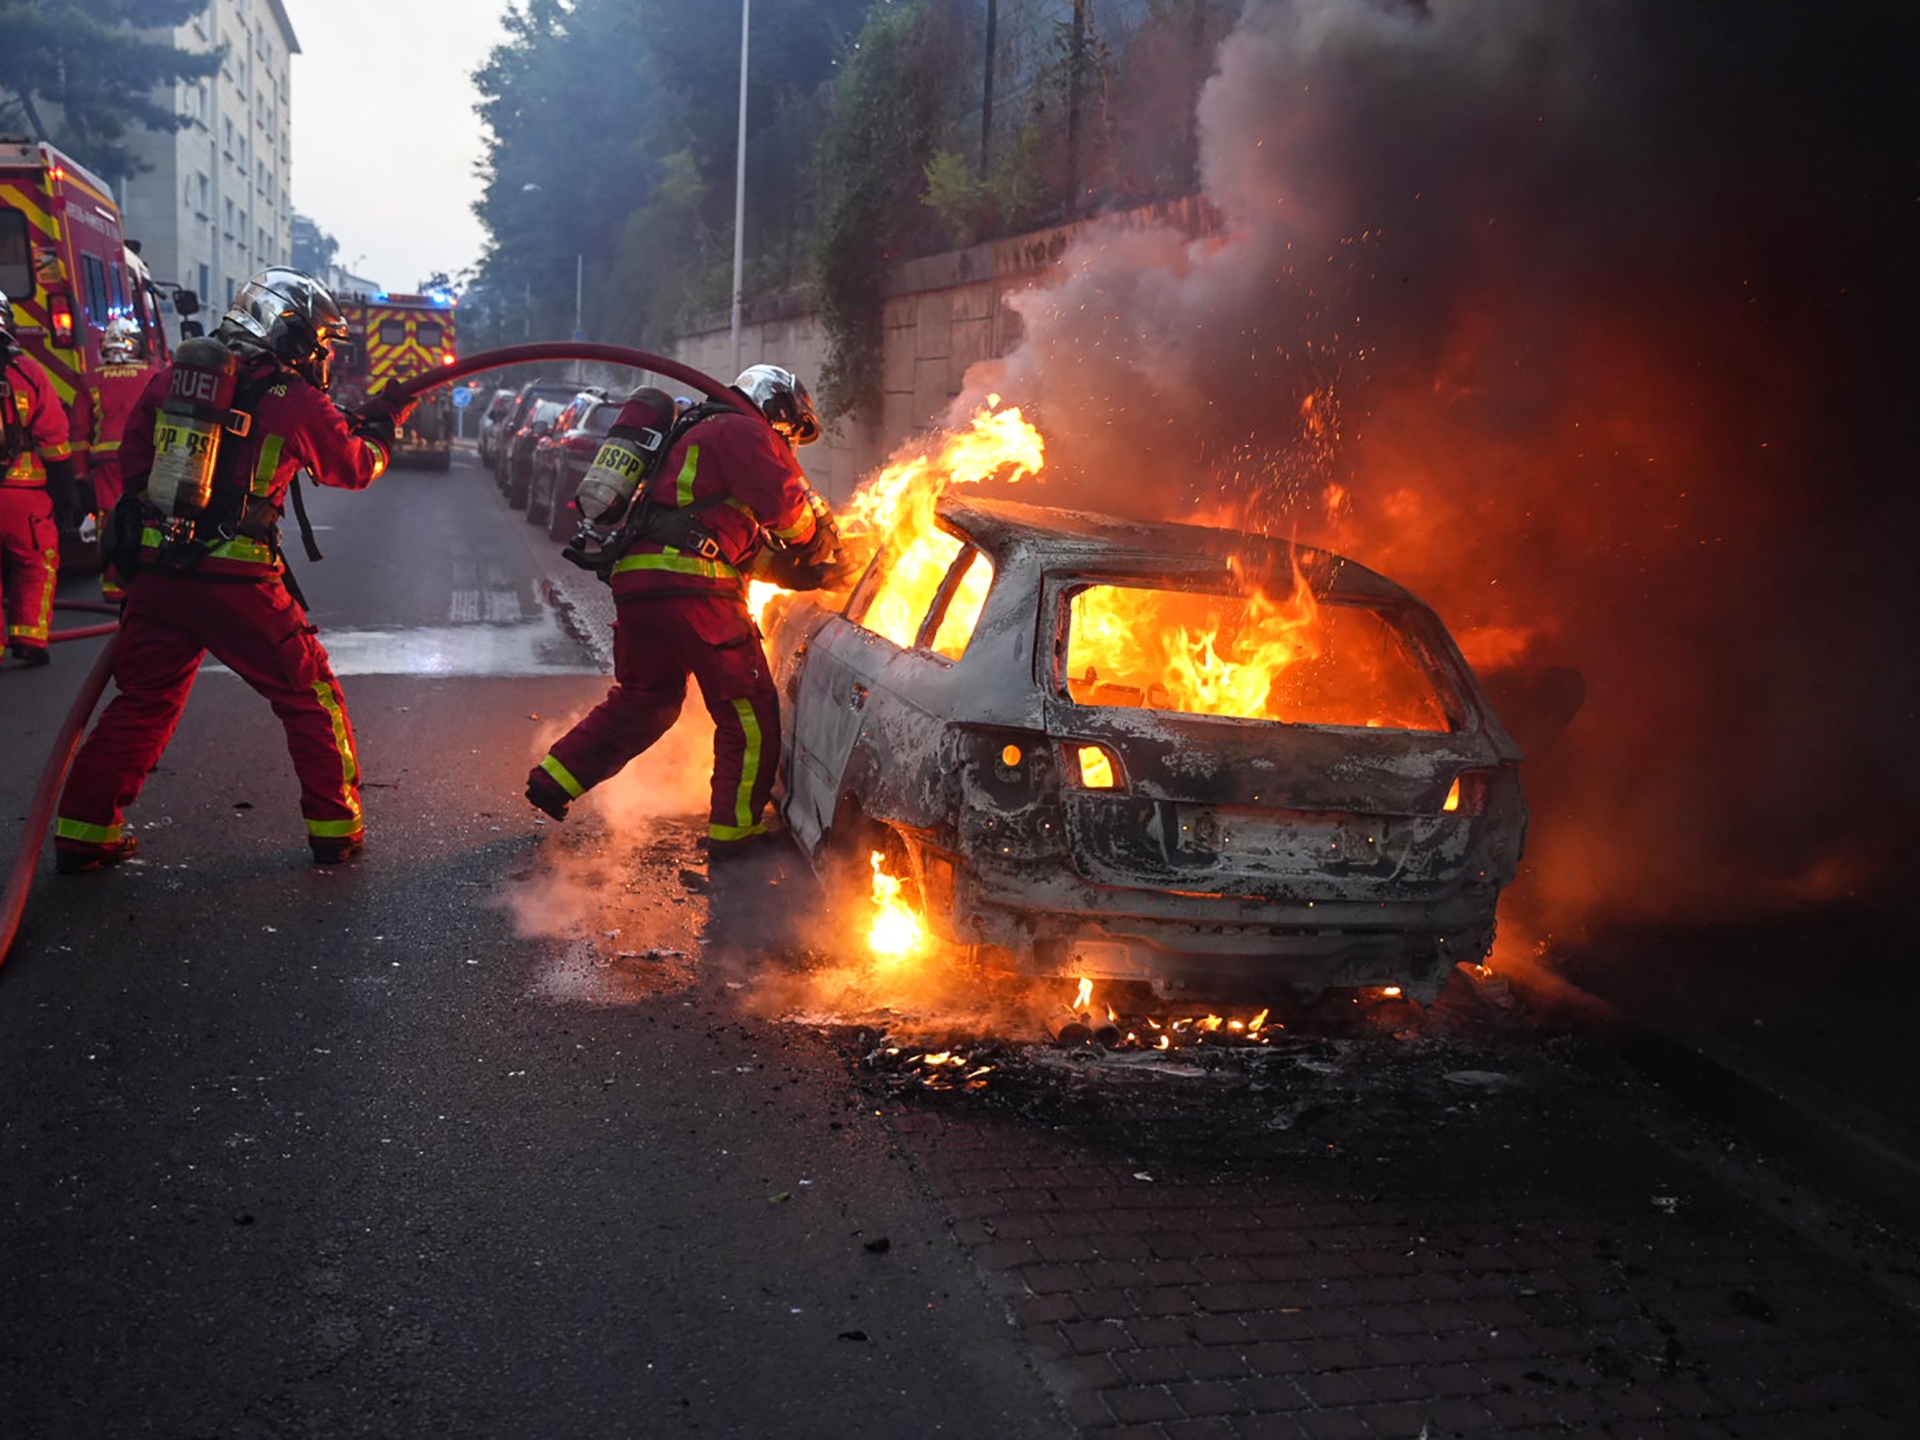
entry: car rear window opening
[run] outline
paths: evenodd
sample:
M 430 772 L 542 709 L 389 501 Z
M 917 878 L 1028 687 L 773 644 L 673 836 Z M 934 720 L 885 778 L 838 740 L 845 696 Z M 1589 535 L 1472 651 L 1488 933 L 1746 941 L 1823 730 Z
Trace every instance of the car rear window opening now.
M 1364 605 L 1316 599 L 1304 583 L 1278 601 L 1262 593 L 1226 594 L 1098 582 L 1075 590 L 1069 598 L 1064 673 L 1066 692 L 1075 703 L 1299 724 L 1443 732 L 1451 729 L 1445 695 L 1388 615 Z

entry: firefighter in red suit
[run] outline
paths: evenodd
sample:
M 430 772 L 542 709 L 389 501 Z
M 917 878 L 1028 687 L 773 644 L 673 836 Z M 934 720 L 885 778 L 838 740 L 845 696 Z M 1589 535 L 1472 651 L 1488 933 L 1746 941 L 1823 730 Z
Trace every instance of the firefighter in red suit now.
M 638 391 L 617 421 L 608 441 L 650 436 L 662 453 L 646 467 L 622 546 L 608 574 L 616 602 L 615 682 L 606 699 L 557 742 L 528 778 L 528 801 L 557 820 L 572 802 L 660 740 L 680 714 L 691 674 L 716 728 L 707 857 L 719 862 L 746 854 L 768 832 L 763 820 L 781 747 L 777 693 L 746 598 L 746 583 L 776 547 L 790 558 L 785 576 L 807 573 L 815 586 L 829 578 L 838 537 L 830 514 L 801 471 L 793 449 L 818 438 L 821 428 L 804 384 L 780 367 L 759 364 L 742 373 L 734 387 L 762 412 L 757 416 L 724 404 L 703 405 L 676 424 L 671 401 L 659 391 Z
M 72 435 L 76 453 L 91 484 L 93 508 L 100 515 L 110 511 L 121 493 L 119 454 L 128 418 L 153 377 L 156 368 L 144 360 L 144 340 L 138 322 L 129 317 L 117 317 L 107 325 L 101 348 L 104 366 L 77 391 L 72 410 Z
M 18 348 L 11 300 L 0 292 L 0 604 L 4 604 L 7 644 L 13 656 L 29 666 L 47 664 L 52 607 L 59 569 L 59 515 L 77 525 L 88 509 L 80 498 L 66 409 L 43 366 Z
M 199 519 L 191 508 L 168 515 L 161 489 L 176 454 L 182 396 L 203 394 L 184 343 L 172 366 L 156 375 L 128 418 L 121 454 L 126 494 L 108 525 L 108 546 L 121 553 L 138 546 L 113 665 L 118 692 L 81 748 L 60 803 L 55 833 L 57 868 L 68 875 L 117 863 L 136 852 L 135 837 L 123 829 L 123 809 L 136 798 L 175 729 L 203 656 L 208 652 L 268 700 L 284 727 L 313 860 L 326 865 L 350 858 L 363 844 L 359 765 L 343 692 L 287 575 L 279 544 L 279 521 L 297 470 L 323 485 L 359 490 L 373 483 L 388 463 L 394 429 L 410 406 L 376 395 L 358 415 L 345 415 L 326 397 L 331 346 L 347 338 L 347 325 L 330 293 L 302 272 L 276 267 L 256 275 L 242 290 L 213 336 L 237 358 L 231 410 L 222 411 L 208 507 Z

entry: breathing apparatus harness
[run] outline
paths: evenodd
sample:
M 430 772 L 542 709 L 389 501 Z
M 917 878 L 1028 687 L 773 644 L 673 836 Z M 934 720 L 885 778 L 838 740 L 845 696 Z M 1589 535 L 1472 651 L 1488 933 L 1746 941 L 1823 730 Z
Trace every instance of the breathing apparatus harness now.
M 185 340 L 176 353 L 167 394 L 155 421 L 154 458 L 145 492 L 123 494 L 110 519 L 105 545 L 116 570 L 129 577 L 141 566 L 143 533 L 156 529 L 161 541 L 149 563 L 154 570 L 181 574 L 195 571 L 215 546 L 243 537 L 268 546 L 277 562 L 283 561 L 279 541 L 280 508 L 252 491 L 226 438 L 243 439 L 252 433 L 254 407 L 274 386 L 298 375 L 279 363 L 241 375 L 242 365 L 260 351 L 240 351 L 213 335 Z M 308 559 L 320 561 L 297 473 L 289 493 Z M 284 572 L 288 587 L 300 598 L 290 571 Z
M 0 476 L 4 476 L 16 461 L 31 445 L 26 412 L 30 403 L 25 388 L 17 390 L 10 376 L 14 351 L 5 340 L 0 340 Z
M 725 560 L 718 538 L 697 520 L 700 513 L 733 498 L 724 491 L 683 506 L 664 505 L 649 498 L 647 491 L 665 459 L 685 433 L 713 415 L 740 413 L 737 405 L 709 400 L 681 412 L 666 429 L 646 428 L 604 443 L 580 489 L 583 518 L 575 535 L 562 552 L 563 558 L 609 582 L 615 565 L 636 545 L 643 542 L 666 545 L 713 563 Z M 595 518 L 585 513 L 592 493 L 611 499 L 624 492 L 624 498 Z M 598 479 L 603 487 L 590 492 L 589 485 Z

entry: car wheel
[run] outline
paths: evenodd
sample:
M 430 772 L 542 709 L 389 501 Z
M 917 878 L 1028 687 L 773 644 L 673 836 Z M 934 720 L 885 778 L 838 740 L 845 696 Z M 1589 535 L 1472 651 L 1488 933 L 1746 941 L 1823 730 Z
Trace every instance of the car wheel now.
M 509 508 L 517 510 L 522 509 L 528 504 L 530 484 L 530 479 L 525 470 L 510 466 L 506 497 Z
M 549 503 L 546 497 L 548 490 L 543 488 L 540 482 L 541 477 L 536 474 L 530 484 L 525 516 L 529 524 L 543 524 L 547 521 L 549 512 Z

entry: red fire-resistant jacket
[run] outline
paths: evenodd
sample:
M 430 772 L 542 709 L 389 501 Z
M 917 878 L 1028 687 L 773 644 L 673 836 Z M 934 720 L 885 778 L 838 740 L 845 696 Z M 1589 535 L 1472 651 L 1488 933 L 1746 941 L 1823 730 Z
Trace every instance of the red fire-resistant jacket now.
M 16 488 L 45 488 L 47 481 L 46 464 L 71 458 L 69 417 L 45 369 L 31 356 L 20 352 L 7 359 L 0 374 L 12 413 L 7 417 L 6 434 L 20 437 L 22 442 L 16 456 L 0 478 L 0 485 Z
M 108 364 L 77 391 L 72 410 L 72 439 L 77 456 L 89 471 L 117 460 L 130 414 L 155 374 L 155 367 L 134 363 Z M 109 504 L 112 497 L 101 497 Z
M 718 541 L 719 554 L 710 559 L 673 546 L 641 541 L 614 565 L 611 581 L 616 600 L 644 596 L 742 594 L 752 563 L 764 546 L 763 529 L 790 543 L 805 543 L 812 535 L 816 519 L 808 498 L 812 491 L 791 450 L 765 421 L 745 413 L 723 412 L 699 421 L 679 438 L 649 482 L 644 495 L 657 505 L 681 508 L 719 494 L 727 498 L 700 510 L 696 522 Z M 624 414 L 616 424 L 652 424 L 650 411 L 633 423 Z
M 344 414 L 324 394 L 290 371 L 278 370 L 277 378 L 251 408 L 252 425 L 244 438 L 227 432 L 222 439 L 221 473 L 246 478 L 252 500 L 250 515 L 268 507 L 276 518 L 284 508 L 289 486 L 295 472 L 304 469 L 321 485 L 352 490 L 364 489 L 382 474 L 390 458 L 382 444 L 355 434 Z M 171 368 L 156 373 L 128 417 L 121 452 L 124 489 L 144 492 L 153 463 L 155 422 L 171 383 Z M 261 576 L 282 570 L 277 538 L 243 535 L 215 545 L 199 567 L 203 572 Z M 276 367 L 263 360 L 242 364 L 240 382 L 243 388 L 275 373 Z M 143 554 L 158 547 L 162 535 L 150 526 L 143 536 Z

